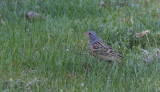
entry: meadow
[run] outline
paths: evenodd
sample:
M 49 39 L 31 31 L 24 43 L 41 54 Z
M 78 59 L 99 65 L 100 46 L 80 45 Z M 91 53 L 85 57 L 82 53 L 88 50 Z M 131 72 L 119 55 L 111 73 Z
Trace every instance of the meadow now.
M 3 92 L 160 92 L 160 52 L 159 50 L 160 46 L 160 0 L 105 0 L 102 4 L 101 0 L 0 0 L 0 91 Z M 106 61 L 100 61 L 89 53 L 88 46 L 88 41 L 83 32 L 94 30 L 102 40 L 120 53 L 123 57 L 120 65 L 114 62 L 110 63 Z M 41 14 L 41 18 L 28 20 L 25 16 L 28 11 L 38 12 L 36 13 Z M 137 38 L 135 34 L 146 30 L 150 30 L 150 33 L 146 36 Z

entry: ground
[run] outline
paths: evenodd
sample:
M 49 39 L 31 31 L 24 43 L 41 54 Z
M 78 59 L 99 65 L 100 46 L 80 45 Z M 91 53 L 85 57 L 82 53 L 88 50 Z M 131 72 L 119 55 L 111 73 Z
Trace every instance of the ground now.
M 45 92 L 107 92 L 153 92 L 160 91 L 160 64 L 159 60 L 156 56 L 152 59 L 147 61 L 148 55 L 142 55 L 142 50 L 149 51 L 160 48 L 160 9 L 160 0 L 106 0 L 102 3 L 101 0 L 27 0 L 1 0 L 0 7 L 0 90 L 4 92 L 16 92 L 21 91 L 38 92 L 36 91 Z M 114 62 L 110 63 L 106 61 L 101 61 L 89 54 L 87 39 L 83 33 L 91 30 L 95 31 L 104 42 L 111 46 L 123 56 L 120 65 Z M 28 20 L 25 15 L 28 11 L 36 12 L 42 16 L 38 18 Z M 150 33 L 144 37 L 136 38 L 136 33 L 139 33 L 148 29 Z

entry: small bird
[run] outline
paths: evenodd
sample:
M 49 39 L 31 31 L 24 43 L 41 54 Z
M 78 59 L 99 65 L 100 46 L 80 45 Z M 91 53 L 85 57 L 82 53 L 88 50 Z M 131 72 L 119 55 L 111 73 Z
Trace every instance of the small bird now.
M 107 60 L 112 62 L 113 61 L 117 61 L 115 62 L 120 63 L 120 59 L 123 57 L 111 47 L 106 44 L 101 40 L 103 39 L 99 39 L 96 33 L 97 32 L 91 31 L 87 31 L 89 32 L 84 32 L 84 33 L 87 37 L 89 42 L 89 46 L 88 47 L 93 56 L 95 56 L 99 58 L 101 60 Z

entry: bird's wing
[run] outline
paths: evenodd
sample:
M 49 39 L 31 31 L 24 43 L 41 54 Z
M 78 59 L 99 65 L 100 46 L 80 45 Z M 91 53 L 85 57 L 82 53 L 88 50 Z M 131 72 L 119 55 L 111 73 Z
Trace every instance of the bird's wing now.
M 110 56 L 108 57 L 113 56 L 114 56 L 118 58 L 119 58 L 123 57 L 111 47 L 107 45 L 103 42 L 101 41 L 99 41 L 93 44 L 92 45 L 92 49 L 94 53 L 105 56 Z

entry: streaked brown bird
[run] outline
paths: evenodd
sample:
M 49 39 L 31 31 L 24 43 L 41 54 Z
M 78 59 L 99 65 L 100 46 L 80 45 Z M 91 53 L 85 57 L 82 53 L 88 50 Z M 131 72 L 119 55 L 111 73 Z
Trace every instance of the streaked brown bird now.
M 92 31 L 89 31 L 84 33 L 87 37 L 89 42 L 89 46 L 88 47 L 93 56 L 95 56 L 99 58 L 101 60 L 116 61 L 118 63 L 120 63 L 120 60 L 122 57 L 120 54 L 111 47 L 106 44 L 101 40 L 103 39 L 99 39 L 96 33 L 97 32 Z

